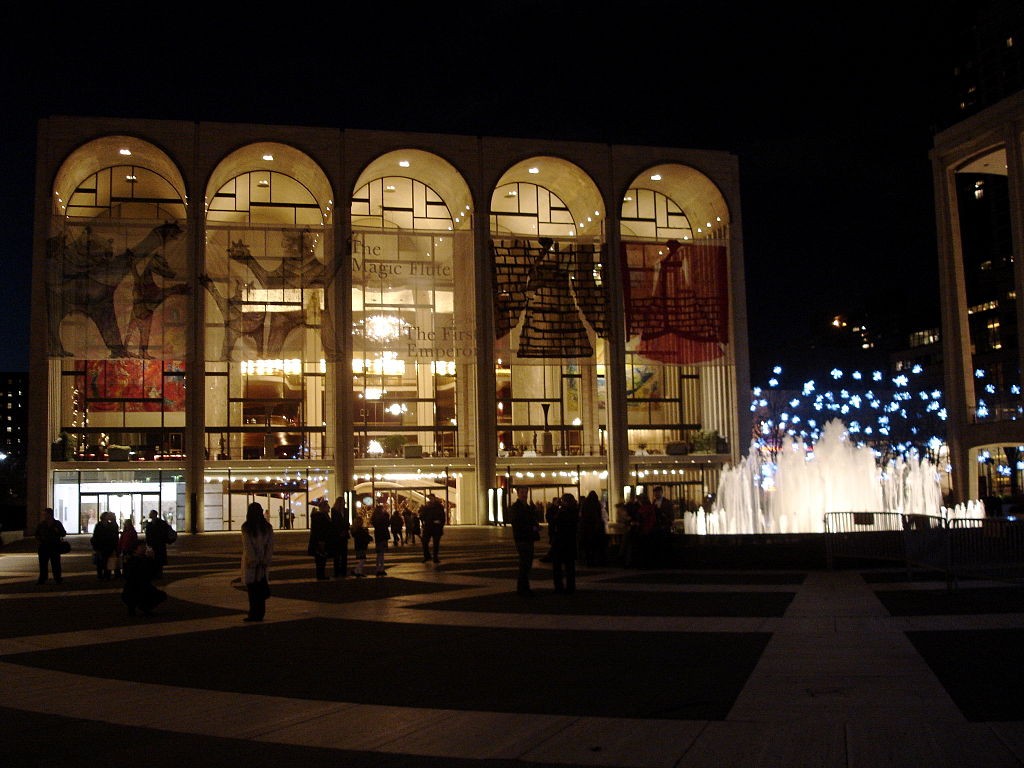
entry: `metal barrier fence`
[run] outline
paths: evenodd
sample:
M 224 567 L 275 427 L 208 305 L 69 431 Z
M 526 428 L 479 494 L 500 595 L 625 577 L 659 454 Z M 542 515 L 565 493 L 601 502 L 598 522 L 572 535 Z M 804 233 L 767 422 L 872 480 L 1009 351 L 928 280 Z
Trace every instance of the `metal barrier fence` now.
M 953 518 L 948 521 L 949 544 L 952 575 L 953 580 L 968 577 L 984 577 L 1002 580 L 1018 580 L 1024 577 L 1024 520 L 1012 518 Z
M 905 566 L 910 578 L 914 569 L 934 570 L 945 574 L 950 590 L 964 577 L 1014 581 L 1024 578 L 1024 520 L 1012 518 L 948 518 L 941 516 L 879 512 L 831 512 L 824 516 L 828 568 L 833 568 L 837 558 L 878 561 L 897 562 Z

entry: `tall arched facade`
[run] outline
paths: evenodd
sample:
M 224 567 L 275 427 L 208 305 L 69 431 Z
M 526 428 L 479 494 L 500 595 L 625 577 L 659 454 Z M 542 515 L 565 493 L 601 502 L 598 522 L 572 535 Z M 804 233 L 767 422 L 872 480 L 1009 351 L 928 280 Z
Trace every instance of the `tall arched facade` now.
M 745 295 L 737 160 L 725 152 L 499 138 L 291 127 L 60 117 L 40 121 L 33 267 L 31 413 L 39 438 L 31 446 L 29 524 L 49 505 L 71 532 L 88 532 L 104 510 L 137 520 L 156 508 L 182 531 L 237 530 L 250 500 L 261 501 L 275 526 L 305 528 L 313 500 L 347 495 L 355 513 L 372 504 L 418 506 L 429 492 L 444 500 L 452 524 L 501 524 L 511 484 L 529 485 L 536 500 L 596 490 L 610 507 L 644 485 L 663 485 L 683 512 L 715 490 L 721 467 L 736 460 L 749 439 Z

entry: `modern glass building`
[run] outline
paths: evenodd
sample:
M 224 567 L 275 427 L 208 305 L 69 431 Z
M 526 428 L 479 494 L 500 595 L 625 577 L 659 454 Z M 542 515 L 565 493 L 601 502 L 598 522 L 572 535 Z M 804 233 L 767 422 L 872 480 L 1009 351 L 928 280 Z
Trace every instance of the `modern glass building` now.
M 348 494 L 354 511 L 370 504 L 417 507 L 429 492 L 444 500 L 452 524 L 500 524 L 510 484 L 527 483 L 536 500 L 596 490 L 610 506 L 645 485 L 663 485 L 680 510 L 698 506 L 749 442 L 749 383 L 738 164 L 733 154 L 691 149 L 286 126 L 68 117 L 52 117 L 39 123 L 32 304 L 31 423 L 42 439 L 30 449 L 28 526 L 50 505 L 70 532 L 88 532 L 104 510 L 137 520 L 156 508 L 182 531 L 237 530 L 250 500 L 261 501 L 275 526 L 306 527 L 311 501 Z
M 1024 273 L 1021 255 L 1024 244 L 1024 153 L 1024 92 L 1015 93 L 936 134 L 932 156 L 936 195 L 942 316 L 942 340 L 950 453 L 956 501 L 990 497 L 1020 497 L 1020 480 L 1024 457 L 1024 400 L 1021 390 Z

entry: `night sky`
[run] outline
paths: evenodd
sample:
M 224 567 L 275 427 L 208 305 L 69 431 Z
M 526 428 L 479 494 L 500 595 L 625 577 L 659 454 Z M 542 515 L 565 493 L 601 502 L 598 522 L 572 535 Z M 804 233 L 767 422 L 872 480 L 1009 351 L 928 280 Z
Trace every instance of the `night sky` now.
M 0 282 L 0 370 L 28 370 L 28 316 L 36 121 L 48 115 L 81 115 L 448 132 L 690 147 L 734 152 L 740 160 L 752 379 L 762 384 L 771 365 L 842 364 L 843 349 L 829 346 L 828 320 L 841 312 L 873 329 L 938 326 L 937 259 L 929 151 L 949 66 L 947 39 L 955 32 L 953 0 L 928 3 L 929 17 L 917 15 L 918 4 L 868 2 L 856 4 L 631 2 L 611 14 L 591 3 L 520 1 L 476 4 L 381 4 L 378 12 L 353 12 L 340 5 L 335 16 L 315 17 L 305 8 L 301 21 L 282 20 L 276 11 L 240 22 L 207 11 L 196 33 L 175 19 L 139 18 L 137 7 L 96 17 L 28 19 L 24 30 L 35 48 L 6 46 L 3 55 L 4 218 L 9 234 L 0 247 L 5 279 Z

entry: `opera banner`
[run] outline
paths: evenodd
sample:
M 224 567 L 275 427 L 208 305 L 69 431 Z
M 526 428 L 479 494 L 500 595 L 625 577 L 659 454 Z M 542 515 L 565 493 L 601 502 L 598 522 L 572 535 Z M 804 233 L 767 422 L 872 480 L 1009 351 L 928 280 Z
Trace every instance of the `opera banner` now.
M 683 243 L 672 239 L 664 244 L 622 243 L 622 263 L 628 347 L 650 360 L 668 364 L 694 364 L 716 360 L 724 356 L 729 336 L 728 313 L 728 268 L 726 246 L 698 243 Z
M 491 254 L 494 264 L 494 311 L 496 340 L 500 340 L 519 328 L 517 352 L 518 358 L 591 358 L 594 354 L 593 337 L 606 337 L 608 315 L 606 293 L 602 281 L 602 266 L 599 252 L 587 244 L 560 244 L 549 238 L 534 240 L 491 241 Z

